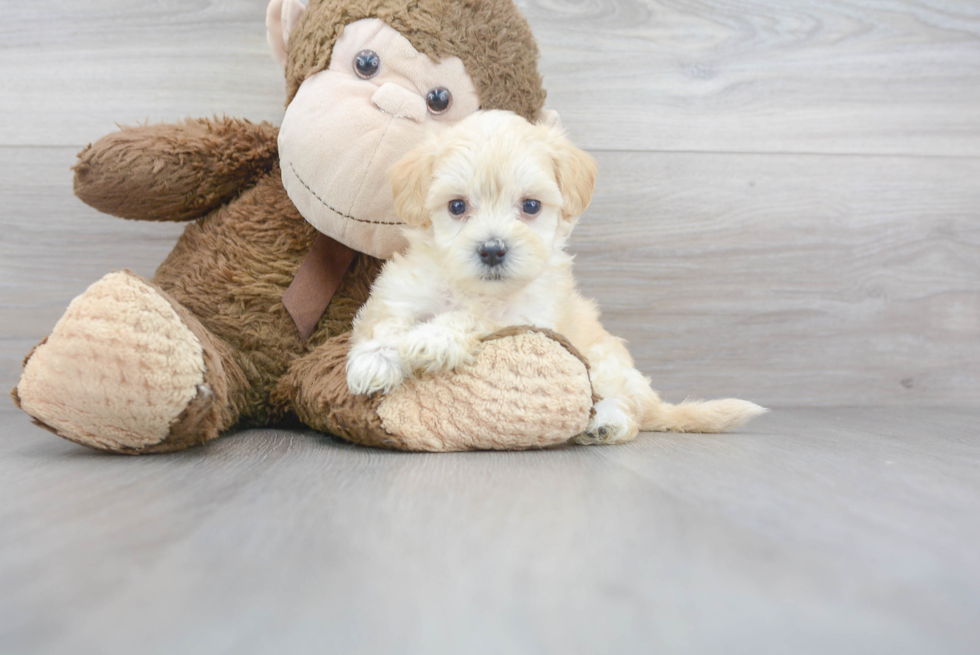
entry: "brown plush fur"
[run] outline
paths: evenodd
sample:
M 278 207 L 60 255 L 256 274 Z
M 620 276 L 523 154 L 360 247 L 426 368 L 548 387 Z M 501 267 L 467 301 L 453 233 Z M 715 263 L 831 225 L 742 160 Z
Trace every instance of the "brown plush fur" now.
M 408 448 L 383 429 L 376 412 L 379 400 L 349 395 L 343 374 L 352 319 L 366 299 L 382 262 L 358 253 L 311 339 L 304 343 L 281 301 L 317 234 L 298 212 L 282 187 L 274 126 L 229 119 L 201 119 L 173 124 L 124 128 L 83 150 L 75 170 L 75 191 L 82 200 L 101 211 L 128 219 L 192 221 L 151 282 L 170 303 L 203 346 L 207 374 L 198 395 L 174 424 L 166 441 L 138 452 L 169 452 L 211 440 L 235 424 L 267 425 L 291 410 L 308 425 L 364 444 L 397 448 Z M 536 68 L 537 48 L 526 22 L 509 0 L 451 2 L 447 0 L 313 0 L 291 39 L 287 75 L 290 100 L 305 78 L 328 65 L 330 52 L 345 23 L 367 17 L 379 17 L 405 35 L 418 49 L 433 56 L 460 56 L 477 85 L 484 107 L 509 109 L 532 119 L 538 115 L 545 97 Z
M 538 47 L 527 22 L 510 0 L 360 0 L 356 2 L 340 2 L 336 0 L 312 0 L 290 39 L 290 51 L 286 71 L 288 105 L 305 79 L 329 66 L 331 52 L 345 25 L 364 18 L 378 18 L 404 35 L 416 49 L 436 59 L 448 56 L 459 57 L 477 86 L 483 109 L 509 109 L 533 122 L 537 119 L 545 101 L 545 92 L 537 69 Z
M 171 428 L 169 438 L 158 445 L 143 449 L 141 453 L 154 453 L 171 452 L 202 444 L 219 436 L 224 431 L 234 426 L 245 410 L 246 396 L 244 392 L 250 384 L 237 362 L 233 348 L 210 332 L 188 309 L 177 302 L 160 287 L 156 287 L 159 293 L 168 299 L 180 318 L 203 345 L 205 370 L 204 384 L 198 388 L 198 394 Z
M 97 147 L 90 146 L 81 152 L 75 168 L 75 193 L 79 198 L 103 211 L 123 218 L 139 220 L 184 221 L 197 219 L 228 202 L 271 170 L 278 160 L 277 138 L 278 129 L 266 123 L 256 125 L 244 120 L 217 119 L 189 119 L 174 125 L 167 124 L 125 128 L 101 139 Z
M 317 232 L 303 220 L 285 194 L 277 167 L 239 198 L 186 229 L 171 254 L 159 269 L 153 281 L 197 317 L 216 339 L 228 345 L 249 384 L 242 391 L 243 422 L 260 425 L 279 418 L 268 397 L 291 361 L 349 329 L 353 316 L 369 295 L 370 285 L 380 267 L 380 261 L 359 253 L 310 340 L 304 344 L 281 299 L 314 241 Z
M 348 392 L 345 370 L 350 333 L 346 333 L 323 344 L 309 356 L 295 361 L 281 381 L 274 396 L 279 402 L 292 407 L 300 420 L 307 425 L 321 431 L 330 432 L 364 445 L 398 448 L 399 444 L 396 438 L 386 433 L 377 414 L 381 399 L 377 396 L 353 396 Z

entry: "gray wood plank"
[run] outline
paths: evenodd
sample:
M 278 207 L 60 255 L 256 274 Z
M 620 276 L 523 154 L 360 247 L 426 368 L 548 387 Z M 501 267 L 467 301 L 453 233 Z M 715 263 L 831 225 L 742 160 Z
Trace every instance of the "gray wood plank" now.
M 955 155 L 980 156 L 980 6 L 971 0 L 916 2 L 909 0 L 794 0 L 790 2 L 751 0 L 706 0 L 697 4 L 667 0 L 597 0 L 589 3 L 552 0 L 521 3 L 539 39 L 550 105 L 561 112 L 574 138 L 590 149 Z M 50 0 L 10 4 L 0 28 L 0 145 L 82 145 L 111 130 L 114 124 L 220 113 L 276 122 L 281 114 L 283 87 L 280 71 L 266 52 L 263 21 L 265 0 L 228 0 L 206 4 L 189 0 Z
M 980 642 L 980 563 L 975 546 L 980 535 L 980 413 L 976 410 L 791 410 L 776 412 L 733 436 L 644 435 L 630 446 L 500 454 L 408 455 L 355 448 L 309 432 L 253 431 L 178 455 L 134 459 L 94 454 L 30 426 L 21 414 L 0 409 L 0 609 L 0 649 L 4 652 L 236 652 L 541 653 L 545 652 L 808 653 L 973 653 Z
M 0 311 L 0 383 L 5 390 L 16 384 L 22 359 L 38 340 L 48 333 L 64 312 L 69 301 L 111 270 L 126 268 L 150 277 L 175 244 L 184 225 L 127 221 L 102 214 L 84 204 L 73 195 L 71 166 L 75 160 L 76 148 L 0 148 Z
M 576 273 L 583 292 L 600 300 L 608 329 L 628 339 L 639 366 L 668 397 L 740 395 L 771 406 L 831 405 L 976 405 L 980 396 L 980 209 L 980 160 L 688 154 L 597 153 L 601 167 L 596 200 L 573 235 L 571 249 L 577 253 Z M 71 299 L 108 271 L 126 267 L 149 276 L 170 249 L 182 226 L 128 222 L 98 214 L 70 195 L 73 149 L 5 148 L 0 159 L 0 197 L 6 209 L 0 217 L 0 383 L 14 385 L 23 355 L 51 329 Z
M 185 116 L 229 115 L 279 122 L 285 97 L 282 71 L 269 54 L 264 26 L 266 0 L 229 0 L 203 3 L 192 0 L 49 0 L 45 2 L 8 3 L 0 30 L 0 145 L 84 145 L 115 129 L 116 123 L 133 124 L 146 121 L 172 121 Z
M 601 153 L 597 198 L 572 237 L 571 249 L 579 254 L 575 272 L 585 293 L 599 299 L 608 328 L 629 340 L 638 364 L 669 397 L 738 395 L 773 405 L 976 404 L 980 399 L 980 175 L 980 160 L 801 156 Z
M 551 104 L 561 113 L 573 136 L 589 148 L 631 150 L 966 155 L 980 155 L 980 6 L 973 0 L 707 0 L 695 3 L 681 0 L 542 0 L 525 4 L 543 50 L 542 65 Z

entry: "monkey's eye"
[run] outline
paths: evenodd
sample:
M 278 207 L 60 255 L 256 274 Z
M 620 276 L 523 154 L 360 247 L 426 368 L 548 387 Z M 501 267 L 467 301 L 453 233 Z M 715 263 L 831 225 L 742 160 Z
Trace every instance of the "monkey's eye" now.
M 375 77 L 379 72 L 381 63 L 380 58 L 373 50 L 364 50 L 356 55 L 354 62 L 354 69 L 356 74 L 363 79 L 369 79 Z
M 436 115 L 444 113 L 449 109 L 452 103 L 452 95 L 450 91 L 444 87 L 438 87 L 429 91 L 426 97 L 426 102 L 428 109 L 431 113 Z
M 540 201 L 533 199 L 525 199 L 522 204 L 522 210 L 525 214 L 530 215 L 535 215 L 539 213 L 541 209 L 541 205 Z
M 465 201 L 459 199 L 455 199 L 449 202 L 449 209 L 450 213 L 454 216 L 459 216 L 463 215 L 466 211 L 467 207 Z

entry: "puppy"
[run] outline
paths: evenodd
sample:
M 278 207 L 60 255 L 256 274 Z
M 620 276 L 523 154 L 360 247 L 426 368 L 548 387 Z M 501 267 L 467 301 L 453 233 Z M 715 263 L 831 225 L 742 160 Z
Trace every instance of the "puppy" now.
M 411 247 L 387 263 L 355 320 L 346 376 L 352 394 L 387 392 L 414 374 L 447 371 L 470 361 L 482 337 L 506 326 L 530 325 L 549 328 L 565 336 L 588 359 L 594 389 L 600 398 L 586 433 L 577 438 L 580 443 L 609 444 L 631 440 L 641 431 L 718 432 L 733 428 L 766 411 L 753 403 L 734 399 L 676 404 L 663 403 L 646 378 L 637 371 L 623 341 L 602 329 L 596 304 L 578 294 L 572 274 L 572 257 L 564 249 L 575 222 L 591 202 L 597 165 L 589 155 L 573 146 L 557 127 L 531 124 L 509 111 L 480 111 L 416 149 L 392 168 L 391 177 L 396 209 L 405 223 L 418 229 L 405 230 Z

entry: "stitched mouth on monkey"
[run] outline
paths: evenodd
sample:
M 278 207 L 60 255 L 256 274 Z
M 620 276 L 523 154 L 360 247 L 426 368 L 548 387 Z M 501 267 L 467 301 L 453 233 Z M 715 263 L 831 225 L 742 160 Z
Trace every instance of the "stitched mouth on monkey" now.
M 479 109 L 479 94 L 460 60 L 453 57 L 436 62 L 416 51 L 404 36 L 377 19 L 364 19 L 348 25 L 332 51 L 330 67 L 305 79 L 286 111 L 279 133 L 279 148 L 284 189 L 303 217 L 320 232 L 375 257 L 388 258 L 408 246 L 402 234 L 404 224 L 397 216 L 387 175 L 391 166 L 416 146 Z M 377 57 L 376 73 L 366 79 L 356 66 L 367 50 Z M 429 107 L 428 97 L 440 101 L 436 111 Z M 447 109 L 447 94 L 452 97 Z

